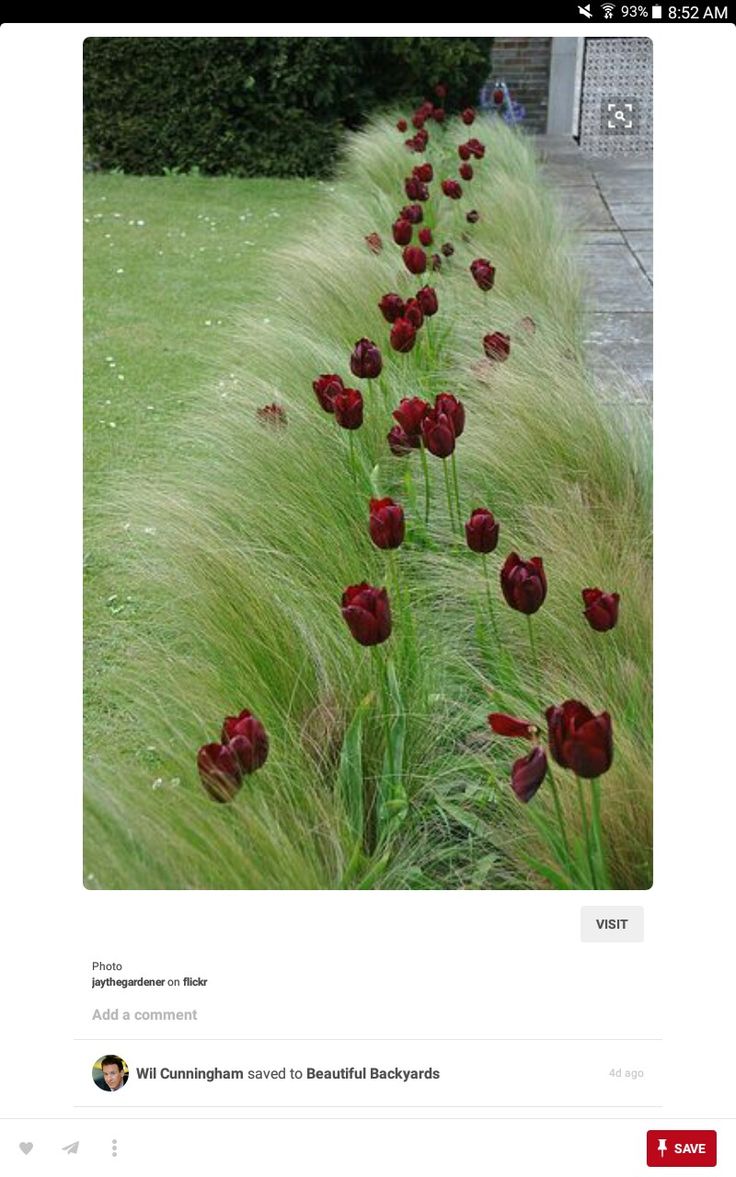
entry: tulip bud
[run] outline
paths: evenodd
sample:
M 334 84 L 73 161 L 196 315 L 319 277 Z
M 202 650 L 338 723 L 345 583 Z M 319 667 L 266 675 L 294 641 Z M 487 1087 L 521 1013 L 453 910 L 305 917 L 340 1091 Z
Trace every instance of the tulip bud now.
M 334 410 L 334 397 L 345 388 L 342 378 L 336 374 L 323 374 L 313 381 L 313 389 L 320 405 L 325 412 L 332 413 Z
M 393 416 L 404 433 L 411 438 L 418 438 L 421 430 L 422 422 L 430 407 L 426 401 L 419 397 L 402 398 L 397 409 L 393 411 Z
M 417 111 L 412 117 L 412 123 L 415 128 L 419 129 L 423 128 L 425 121 L 425 115 Z
M 350 430 L 358 429 L 363 424 L 363 412 L 364 404 L 362 395 L 358 390 L 351 388 L 345 388 L 336 395 L 333 402 L 336 421 L 340 427 Z
M 443 123 L 446 117 L 446 113 L 444 109 L 440 107 L 436 107 L 432 112 L 432 118 L 439 124 Z
M 444 256 L 448 258 L 452 256 L 455 252 L 454 247 L 452 243 L 446 242 L 441 247 L 441 252 Z
M 424 318 L 422 307 L 416 298 L 408 299 L 405 307 L 404 318 L 410 322 L 414 327 L 417 332 L 423 324 Z
M 400 218 L 410 222 L 412 224 L 416 224 L 422 222 L 423 218 L 423 211 L 421 205 L 417 204 L 412 204 L 404 207 L 401 211 Z
M 451 199 L 460 199 L 462 195 L 462 187 L 457 181 L 450 179 L 446 179 L 442 181 L 441 186 L 443 193 Z
M 443 83 L 439 83 L 435 86 L 434 91 L 435 95 L 441 100 L 444 100 L 446 98 L 448 90 L 447 85 Z
M 262 723 L 248 710 L 242 710 L 238 716 L 229 716 L 224 719 L 221 737 L 222 743 L 228 745 L 235 753 L 239 767 L 242 773 L 247 775 L 261 768 L 267 759 L 269 746 L 268 738 Z
M 401 118 L 397 121 L 396 126 L 400 133 L 405 133 L 408 128 L 408 124 L 406 119 Z
M 411 223 L 403 218 L 399 218 L 392 224 L 392 235 L 395 243 L 402 246 L 407 245 L 411 241 L 413 229 Z
M 382 240 L 379 234 L 375 232 L 372 232 L 364 237 L 370 251 L 375 254 L 380 253 L 382 249 Z
M 470 269 L 473 277 L 480 289 L 484 291 L 489 291 L 493 287 L 495 280 L 495 268 L 487 259 L 477 258 L 471 264 Z
M 542 747 L 536 745 L 528 755 L 515 761 L 512 767 L 511 786 L 518 799 L 524 803 L 528 803 L 534 796 L 541 785 L 548 770 L 548 764 L 546 754 Z
M 476 116 L 473 108 L 467 108 L 461 112 L 461 118 L 464 124 L 471 125 L 474 121 Z
M 408 245 L 403 249 L 403 259 L 406 267 L 412 274 L 421 274 L 426 270 L 427 264 L 427 255 L 421 247 Z
M 470 149 L 467 144 L 460 144 L 458 147 L 458 153 L 462 161 L 468 161 L 471 157 L 471 153 Z
M 434 271 L 440 271 L 442 264 L 442 259 L 441 254 L 435 253 L 431 255 L 430 264 L 431 262 L 431 269 Z
M 405 522 L 403 508 L 389 497 L 382 499 L 371 499 L 369 506 L 369 530 L 372 541 L 378 548 L 386 550 L 399 548 L 403 542 L 405 533 Z
M 478 211 L 474 209 L 467 211 L 466 218 L 467 222 L 472 224 L 476 223 L 480 219 L 480 215 Z
M 455 451 L 455 434 L 450 417 L 443 413 L 439 413 L 434 409 L 429 409 L 422 421 L 422 436 L 426 447 L 431 454 L 443 459 L 447 458 Z
M 395 293 L 388 293 L 383 296 L 378 305 L 385 320 L 389 323 L 394 323 L 398 318 L 403 316 L 405 304 L 399 295 Z
M 404 457 L 409 455 L 412 449 L 419 448 L 420 444 L 419 436 L 413 437 L 409 437 L 399 424 L 392 427 L 387 436 L 389 447 L 393 455 L 399 457 Z
M 483 339 L 483 345 L 485 353 L 488 359 L 500 362 L 504 362 L 508 357 L 510 353 L 510 337 L 500 332 L 493 332 L 495 333 L 485 335 Z
M 382 358 L 379 350 L 375 343 L 364 337 L 356 343 L 350 359 L 350 365 L 351 371 L 356 377 L 364 379 L 374 379 L 379 375 L 382 369 Z
M 504 100 L 504 91 L 498 86 L 493 92 L 493 101 L 495 105 L 501 105 Z
M 478 159 L 484 158 L 486 148 L 477 138 L 473 138 L 468 140 L 466 145 L 471 155 Z
M 590 779 L 600 776 L 610 768 L 613 757 L 612 729 L 610 716 L 606 711 L 596 716 L 581 701 L 569 700 L 560 705 L 548 708 L 546 712 L 548 727 L 549 747 L 555 761 L 563 767 L 571 770 L 579 777 Z
M 436 292 L 434 288 L 430 286 L 425 286 L 416 293 L 416 299 L 422 310 L 424 316 L 430 317 L 437 313 L 438 307 L 438 301 Z
M 287 423 L 287 419 L 284 407 L 275 402 L 257 409 L 256 415 L 259 422 L 267 426 L 284 427 Z
M 431 230 L 429 227 L 425 227 L 419 230 L 418 236 L 421 246 L 427 247 L 431 245 L 433 239 Z
M 608 594 L 597 588 L 582 589 L 582 595 L 585 606 L 584 615 L 591 628 L 599 632 L 604 632 L 614 628 L 617 623 L 620 597 L 618 593 Z
M 502 713 L 491 713 L 488 717 L 488 721 L 494 733 L 506 737 L 531 739 L 537 734 L 539 729 L 533 723 Z
M 472 180 L 474 174 L 472 165 L 469 163 L 462 163 L 459 168 L 459 173 L 462 178 L 467 181 Z
M 545 599 L 547 591 L 547 583 L 541 557 L 535 557 L 523 562 L 516 552 L 512 552 L 506 559 L 500 574 L 502 591 L 508 605 L 518 611 L 530 615 L 538 611 Z
M 499 523 L 495 521 L 493 513 L 485 508 L 479 508 L 474 510 L 465 526 L 466 539 L 468 547 L 476 553 L 487 554 L 495 550 L 497 546 L 499 535 Z
M 406 178 L 404 182 L 405 193 L 408 199 L 414 201 L 426 201 L 429 197 L 429 191 L 427 185 L 414 176 Z
M 434 408 L 436 413 L 444 413 L 449 417 L 452 423 L 455 436 L 457 438 L 461 436 L 464 430 L 465 420 L 465 411 L 462 402 L 449 392 L 441 393 L 436 396 Z
M 391 632 L 391 616 L 388 596 L 385 588 L 376 588 L 363 581 L 361 584 L 347 587 L 342 596 L 342 614 L 354 639 L 364 646 L 378 645 L 388 639 Z
M 231 802 L 241 787 L 242 783 L 242 773 L 237 760 L 235 752 L 230 746 L 217 743 L 211 743 L 200 748 L 197 754 L 197 767 L 202 785 L 212 800 L 222 803 Z
M 428 162 L 424 162 L 423 164 L 417 165 L 413 168 L 413 175 L 420 181 L 426 184 L 433 180 L 433 166 Z
M 396 320 L 393 325 L 390 334 L 390 343 L 392 348 L 397 351 L 405 354 L 413 349 L 416 337 L 416 326 L 407 318 L 401 317 Z

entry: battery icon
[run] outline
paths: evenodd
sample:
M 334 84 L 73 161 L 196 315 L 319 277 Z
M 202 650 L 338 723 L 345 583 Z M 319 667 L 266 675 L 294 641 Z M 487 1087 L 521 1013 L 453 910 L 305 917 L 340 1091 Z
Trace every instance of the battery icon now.
M 662 19 L 662 5 L 653 5 L 651 11 L 651 19 Z

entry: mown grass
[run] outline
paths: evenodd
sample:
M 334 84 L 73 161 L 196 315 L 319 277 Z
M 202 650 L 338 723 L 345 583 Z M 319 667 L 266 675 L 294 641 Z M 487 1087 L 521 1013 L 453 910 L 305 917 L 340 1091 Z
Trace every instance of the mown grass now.
M 89 750 L 85 831 L 88 885 L 107 887 L 533 887 L 549 885 L 557 866 L 549 833 L 550 795 L 545 785 L 529 808 L 516 802 L 507 783 L 510 761 L 525 750 L 491 738 L 485 719 L 492 708 L 541 719 L 541 705 L 576 697 L 613 715 L 616 751 L 613 767 L 603 780 L 603 836 L 615 887 L 648 887 L 651 877 L 651 786 L 649 452 L 646 424 L 625 407 L 605 405 L 594 389 L 580 347 L 581 292 L 572 250 L 527 144 L 500 125 L 477 130 L 489 148 L 470 190 L 482 221 L 470 228 L 463 217 L 470 203 L 441 200 L 438 240 L 452 239 L 457 253 L 436 278 L 441 310 L 410 355 L 392 354 L 376 304 L 387 289 L 409 295 L 423 282 L 407 275 L 389 238 L 408 161 L 392 123 L 382 121 L 350 141 L 344 176 L 315 224 L 293 238 L 283 233 L 269 258 L 269 282 L 241 311 L 224 312 L 218 347 L 219 372 L 233 382 L 224 398 L 214 378 L 155 467 L 122 481 L 96 522 L 110 542 L 124 534 L 126 575 L 157 603 L 144 634 L 105 678 L 105 699 L 119 719 L 111 739 L 94 739 Z M 377 488 L 405 502 L 411 519 L 408 541 L 397 554 L 406 609 L 394 590 L 395 631 L 388 643 L 406 710 L 405 819 L 377 849 L 370 837 L 357 860 L 349 813 L 340 792 L 339 764 L 345 733 L 359 706 L 366 710 L 363 770 L 369 797 L 381 777 L 383 734 L 372 655 L 350 639 L 338 606 L 344 586 L 362 580 L 386 584 L 386 563 L 367 538 L 367 498 Z M 385 445 L 390 406 L 406 395 L 430 395 L 451 388 L 465 401 L 469 422 L 457 448 L 463 506 L 490 505 L 502 523 L 499 553 L 492 557 L 500 647 L 487 624 L 479 562 L 450 531 L 439 462 L 433 459 L 434 503 L 429 536 L 417 522 L 422 482 L 414 459 L 394 459 Z M 261 717 L 272 737 L 271 757 L 229 808 L 208 803 L 195 774 L 194 756 L 199 745 L 217 737 L 222 716 L 246 705 Z M 358 436 L 359 486 L 351 482 L 345 435 L 316 405 L 310 382 L 318 372 L 347 372 L 351 344 L 365 334 L 385 347 L 382 386 L 367 392 L 367 421 Z M 533 619 L 542 660 L 542 700 L 538 700 L 524 617 L 505 608 L 496 581 L 502 557 L 511 549 L 544 557 L 550 585 L 547 603 Z M 621 622 L 611 634 L 593 634 L 581 617 L 580 588 L 597 584 L 622 594 Z M 455 174 L 454 146 L 468 132 L 452 126 L 428 154 L 441 176 Z M 486 364 L 479 341 L 491 329 L 512 335 L 512 358 L 504 365 Z M 489 256 L 497 267 L 497 287 L 483 296 L 468 275 L 474 256 Z M 573 841 L 580 830 L 573 778 L 558 770 L 566 823 Z M 263 429 L 255 408 L 274 399 L 286 406 L 287 429 Z M 362 235 L 377 227 L 387 243 L 379 257 L 368 253 Z M 524 315 L 538 325 L 532 337 L 518 327 Z

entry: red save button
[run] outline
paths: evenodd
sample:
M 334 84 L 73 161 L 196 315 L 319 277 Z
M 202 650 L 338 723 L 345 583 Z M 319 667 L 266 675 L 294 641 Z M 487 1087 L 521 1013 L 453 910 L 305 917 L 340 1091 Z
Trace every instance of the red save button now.
M 716 1141 L 716 1130 L 690 1131 L 677 1131 L 662 1129 L 647 1132 L 647 1166 L 652 1167 L 715 1167 L 717 1162 Z

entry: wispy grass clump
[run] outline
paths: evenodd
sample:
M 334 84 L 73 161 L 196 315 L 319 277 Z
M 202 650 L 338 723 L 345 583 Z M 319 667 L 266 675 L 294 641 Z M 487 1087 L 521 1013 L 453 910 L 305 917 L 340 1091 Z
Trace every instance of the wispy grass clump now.
M 392 458 L 385 440 L 391 421 L 383 400 L 452 390 L 465 402 L 468 421 L 457 450 L 464 516 L 475 506 L 489 506 L 501 522 L 500 550 L 489 558 L 495 577 L 508 550 L 544 557 L 549 595 L 535 620 L 545 706 L 575 697 L 613 716 L 616 757 L 602 782 L 605 849 L 615 887 L 649 886 L 651 853 L 649 444 L 644 421 L 599 399 L 582 355 L 580 281 L 571 246 L 526 141 L 497 123 L 473 129 L 489 147 L 463 202 L 441 201 L 435 241 L 453 241 L 455 254 L 431 280 L 441 307 L 409 355 L 391 354 L 377 302 L 390 289 L 408 298 L 424 282 L 407 274 L 389 237 L 412 162 L 388 119 L 351 138 L 342 179 L 326 198 L 320 225 L 274 249 L 263 295 L 235 314 L 221 364 L 239 376 L 243 393 L 202 398 L 153 476 L 124 484 L 104 520 L 112 531 L 129 521 L 130 571 L 160 604 L 149 634 L 109 679 L 111 702 L 127 716 L 125 738 L 93 746 L 88 759 L 85 869 L 101 887 L 241 888 L 438 887 L 538 887 L 553 884 L 556 865 L 541 825 L 552 804 L 545 784 L 530 808 L 516 802 L 508 783 L 510 761 L 524 751 L 492 738 L 485 717 L 494 709 L 542 720 L 523 618 L 496 601 L 501 648 L 490 633 L 479 558 L 452 539 L 438 461 L 430 459 L 434 497 L 429 539 L 418 525 L 423 490 L 417 458 Z M 385 560 L 367 537 L 367 498 L 380 489 L 405 504 L 409 541 L 396 553 L 409 609 L 395 611 L 392 651 L 407 717 L 403 780 L 409 809 L 389 844 L 358 855 L 340 778 L 346 733 L 359 708 L 364 719 L 362 771 L 369 787 L 381 772 L 384 737 L 369 653 L 351 640 L 340 614 L 340 595 L 348 583 L 386 584 Z M 247 706 L 263 721 L 272 741 L 268 763 L 229 806 L 213 806 L 196 779 L 195 750 L 215 737 L 221 717 Z M 351 480 L 346 434 L 318 407 L 310 383 L 321 372 L 348 374 L 350 347 L 366 334 L 384 350 L 382 389 L 366 389 L 366 425 L 357 433 L 358 485 Z M 593 633 L 582 618 L 581 588 L 596 585 L 622 593 L 620 625 L 609 634 Z M 455 147 L 468 133 L 461 125 L 434 134 L 428 155 L 438 179 L 457 174 Z M 497 329 L 512 336 L 509 362 L 491 365 L 483 356 L 481 336 Z M 485 296 L 471 280 L 467 266 L 475 256 L 490 257 L 497 270 L 496 288 Z M 578 822 L 573 778 L 557 773 L 565 818 L 573 835 Z M 267 428 L 255 418 L 257 407 L 274 400 L 287 410 L 287 429 Z M 375 229 L 385 238 L 382 254 L 370 254 L 363 237 Z M 482 213 L 476 226 L 464 221 L 469 206 Z M 537 325 L 531 336 L 519 324 L 526 315 Z

